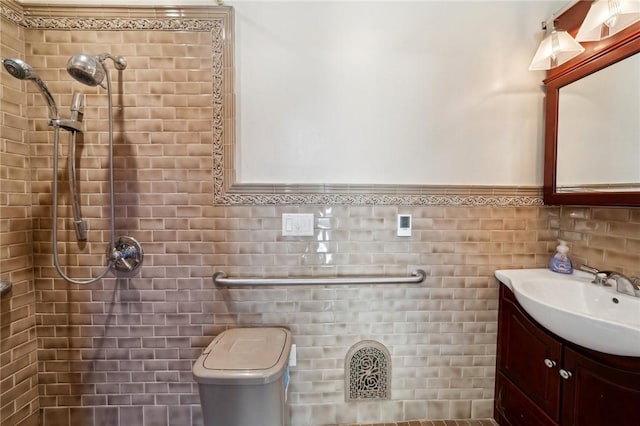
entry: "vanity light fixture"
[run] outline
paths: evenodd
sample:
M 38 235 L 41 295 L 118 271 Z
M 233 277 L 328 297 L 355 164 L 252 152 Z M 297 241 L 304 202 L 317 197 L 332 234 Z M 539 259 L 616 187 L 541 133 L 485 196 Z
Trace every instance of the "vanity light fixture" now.
M 591 6 L 584 21 L 581 26 L 576 36 L 576 40 L 581 42 L 586 41 L 597 41 L 612 36 L 640 20 L 640 0 L 596 0 Z
M 542 23 L 542 29 L 546 31 L 545 37 L 541 42 L 530 65 L 529 70 L 548 70 L 556 67 L 568 61 L 581 53 L 585 50 L 567 31 L 557 30 L 555 27 L 554 17 L 548 21 Z

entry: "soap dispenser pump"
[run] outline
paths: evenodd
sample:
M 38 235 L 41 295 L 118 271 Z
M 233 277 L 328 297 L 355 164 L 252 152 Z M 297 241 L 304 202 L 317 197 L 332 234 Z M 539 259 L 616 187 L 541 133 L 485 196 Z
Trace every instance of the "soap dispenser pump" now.
M 572 274 L 573 270 L 572 264 L 570 259 L 568 256 L 569 248 L 567 245 L 566 241 L 558 240 L 559 244 L 556 248 L 556 252 L 551 259 L 549 265 L 551 270 L 558 273 L 568 274 Z

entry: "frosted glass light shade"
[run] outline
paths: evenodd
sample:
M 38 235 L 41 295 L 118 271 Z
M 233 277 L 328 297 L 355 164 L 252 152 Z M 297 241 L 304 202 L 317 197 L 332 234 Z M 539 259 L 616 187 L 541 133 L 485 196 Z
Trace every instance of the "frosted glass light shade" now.
M 565 31 L 558 31 L 553 29 L 541 42 L 530 65 L 529 70 L 546 70 L 554 68 L 568 61 L 583 52 L 584 48 Z
M 576 36 L 576 40 L 581 41 L 597 41 L 612 36 L 636 22 L 640 20 L 640 0 L 596 0 L 592 5 L 587 15 Z

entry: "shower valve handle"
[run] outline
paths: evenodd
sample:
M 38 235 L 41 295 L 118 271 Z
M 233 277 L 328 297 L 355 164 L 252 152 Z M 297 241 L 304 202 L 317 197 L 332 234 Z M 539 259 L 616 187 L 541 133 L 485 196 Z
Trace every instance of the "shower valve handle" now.
M 141 244 L 132 237 L 122 236 L 111 250 L 110 259 L 113 265 L 112 267 L 115 271 L 129 274 L 136 273 L 142 264 L 144 255 Z

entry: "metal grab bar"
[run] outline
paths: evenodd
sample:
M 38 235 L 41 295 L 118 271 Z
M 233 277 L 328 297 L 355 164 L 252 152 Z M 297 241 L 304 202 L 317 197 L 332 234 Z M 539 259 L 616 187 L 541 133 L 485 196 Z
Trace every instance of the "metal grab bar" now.
M 345 285 L 368 284 L 403 284 L 401 283 L 415 284 L 422 283 L 428 274 L 422 269 L 417 269 L 411 272 L 411 276 L 407 277 L 357 277 L 351 278 L 329 277 L 305 278 L 228 278 L 224 272 L 216 272 L 213 276 L 214 285 L 227 287 L 240 286 L 276 286 L 299 285 Z

